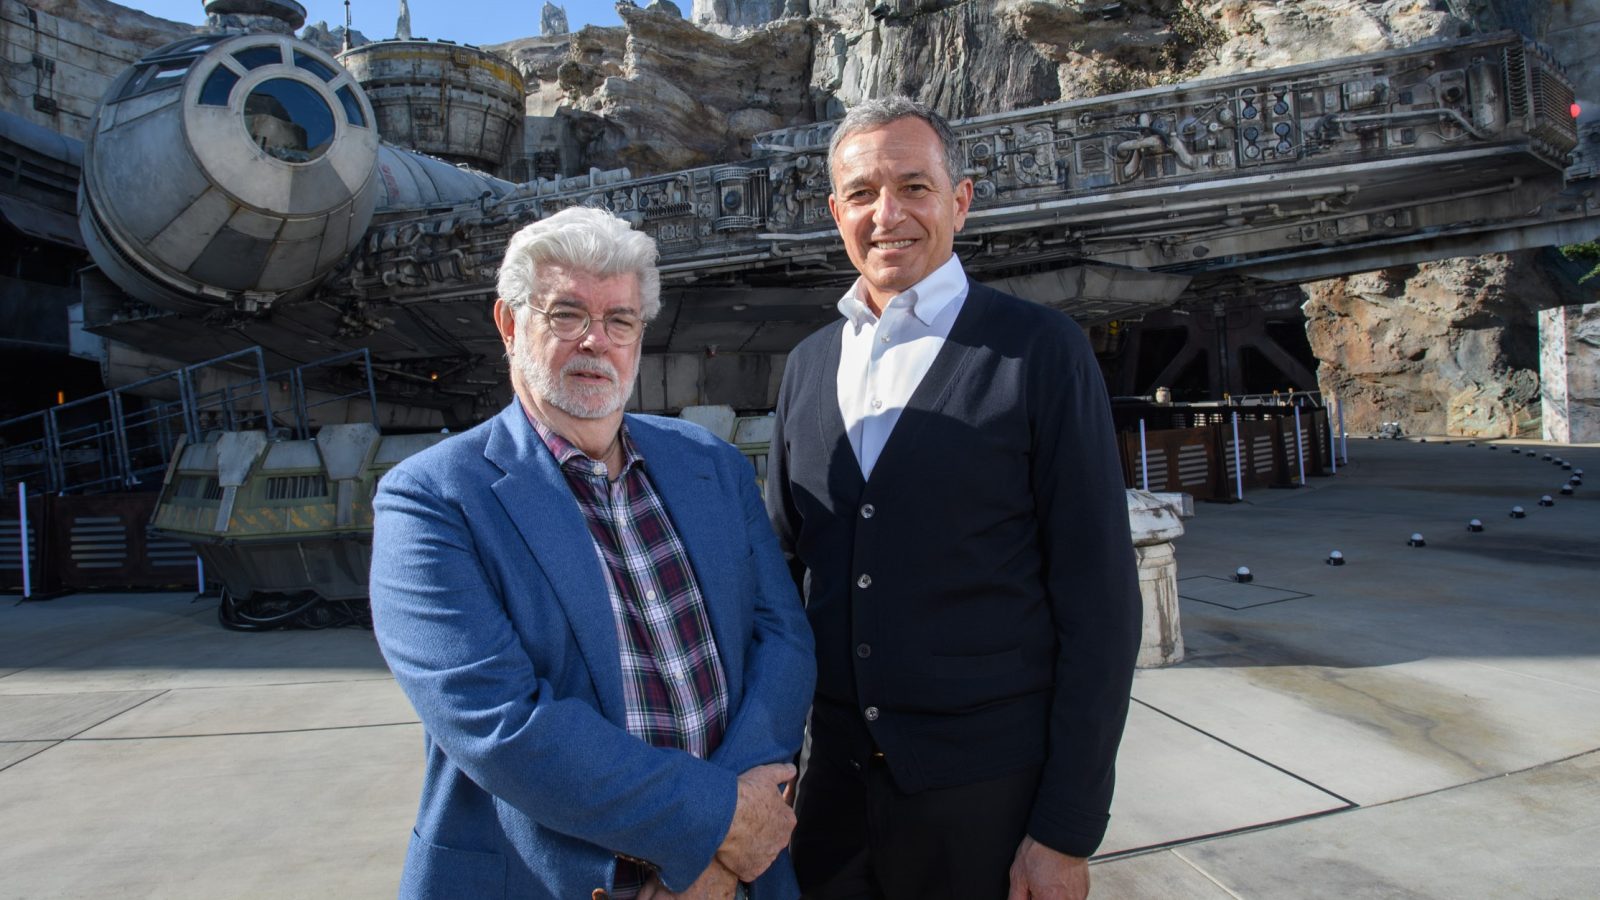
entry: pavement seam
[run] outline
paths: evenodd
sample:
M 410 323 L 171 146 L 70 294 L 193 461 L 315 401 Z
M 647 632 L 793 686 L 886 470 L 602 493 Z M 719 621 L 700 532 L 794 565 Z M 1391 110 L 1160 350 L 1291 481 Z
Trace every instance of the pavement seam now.
M 1360 807 L 1360 804 L 1308 779 L 1201 728 L 1136 697 L 1130 697 L 1130 701 L 1166 717 L 1179 724 L 1211 739 L 1233 750 L 1334 798 L 1352 808 Z
M 1244 900 L 1243 896 L 1231 889 L 1197 863 L 1174 850 L 1170 852 L 1177 858 L 1230 897 L 1240 900 Z
M 79 743 L 88 742 L 115 742 L 222 737 L 236 737 L 345 731 L 420 725 L 420 720 L 374 723 L 358 725 L 328 726 L 323 727 L 184 734 L 152 735 L 105 737 L 75 737 L 68 739 Z
M 115 718 L 140 707 L 170 692 L 170 690 L 164 689 L 155 692 L 137 703 L 113 713 L 101 720 L 93 723 L 68 736 L 65 740 L 70 741 L 76 739 L 85 732 L 108 722 Z
M 1522 768 L 1489 775 L 1452 785 L 1447 785 L 1424 792 L 1388 799 L 1357 808 L 1363 809 L 1374 809 L 1389 805 L 1431 796 L 1500 779 L 1532 772 L 1600 753 L 1600 745 L 1561 757 L 1533 764 Z
M 41 747 L 34 752 L 0 766 L 0 773 L 25 761 L 36 757 L 57 745 L 64 742 L 64 740 L 47 740 L 45 741 L 8 741 L 2 743 L 15 744 L 31 744 L 36 743 L 49 745 Z

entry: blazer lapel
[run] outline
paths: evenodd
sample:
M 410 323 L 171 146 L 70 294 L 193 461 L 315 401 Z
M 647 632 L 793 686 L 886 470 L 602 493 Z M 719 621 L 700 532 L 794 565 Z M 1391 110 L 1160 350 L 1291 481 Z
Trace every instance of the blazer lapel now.
M 491 487 L 535 560 L 546 575 L 562 607 L 588 669 L 602 714 L 618 725 L 626 722 L 615 623 L 603 574 L 585 520 L 555 460 L 534 431 L 516 399 L 497 417 L 485 449 L 485 456 L 506 474 Z

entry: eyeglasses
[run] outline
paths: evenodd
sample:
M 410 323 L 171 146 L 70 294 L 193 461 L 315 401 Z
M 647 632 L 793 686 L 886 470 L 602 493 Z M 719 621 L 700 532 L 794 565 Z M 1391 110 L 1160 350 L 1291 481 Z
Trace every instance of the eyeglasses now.
M 589 333 L 592 323 L 592 316 L 584 310 L 568 307 L 557 307 L 545 309 L 530 305 L 529 309 L 545 317 L 551 331 L 557 339 L 565 341 L 579 340 Z M 602 318 L 605 334 L 612 343 L 625 346 L 636 342 L 642 335 L 644 323 L 640 317 L 629 313 L 612 313 Z

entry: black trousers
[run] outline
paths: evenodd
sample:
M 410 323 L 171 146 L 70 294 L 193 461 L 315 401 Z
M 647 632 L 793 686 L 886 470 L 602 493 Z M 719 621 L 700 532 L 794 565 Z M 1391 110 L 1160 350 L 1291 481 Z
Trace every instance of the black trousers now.
M 1006 900 L 1009 868 L 1025 832 L 1040 777 L 1040 767 L 972 784 L 908 794 L 897 789 L 884 758 L 872 755 L 860 760 L 830 753 L 825 745 L 814 744 L 796 799 L 797 825 L 791 841 L 791 853 L 804 900 Z

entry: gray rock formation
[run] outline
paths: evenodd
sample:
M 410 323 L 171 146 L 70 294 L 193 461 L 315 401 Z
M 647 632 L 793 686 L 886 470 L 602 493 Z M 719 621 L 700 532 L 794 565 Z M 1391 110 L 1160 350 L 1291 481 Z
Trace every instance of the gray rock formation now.
M 104 36 L 145 47 L 154 48 L 192 35 L 200 29 L 195 26 L 164 19 L 105 0 L 27 0 L 24 6 L 87 26 Z
M 647 11 L 658 13 L 681 19 L 683 18 L 682 10 L 678 5 L 670 0 L 652 0 L 646 8 Z
M 1308 336 L 1319 361 L 1319 388 L 1343 401 L 1347 428 L 1353 432 L 1376 431 L 1382 422 L 1399 421 L 1408 433 L 1495 437 L 1539 435 L 1539 369 L 1538 310 L 1560 305 L 1567 297 L 1547 268 L 1538 264 L 1538 251 L 1464 258 L 1369 273 L 1305 285 Z
M 690 18 L 695 24 L 702 26 L 729 26 L 735 28 L 759 27 L 789 15 L 805 15 L 806 11 L 795 7 L 805 5 L 802 0 L 797 5 L 797 0 L 693 0 Z
M 342 25 L 330 28 L 327 22 L 318 20 L 305 26 L 298 35 L 299 38 L 331 54 L 338 54 L 345 49 L 346 28 Z M 371 42 L 360 30 L 351 29 L 348 33 L 349 39 L 349 47 L 363 46 Z
M 813 29 L 806 19 L 790 18 L 726 38 L 664 11 L 618 6 L 626 30 L 587 27 L 569 38 L 564 54 L 546 42 L 521 41 L 492 48 L 513 60 L 534 92 L 549 92 L 551 75 L 566 107 L 598 116 L 602 127 L 587 147 L 590 164 L 601 168 L 627 167 L 636 175 L 706 164 L 747 154 L 753 134 L 815 120 L 809 83 Z
M 565 9 L 546 0 L 542 7 L 540 32 L 541 36 L 554 36 L 568 34 L 570 30 Z

